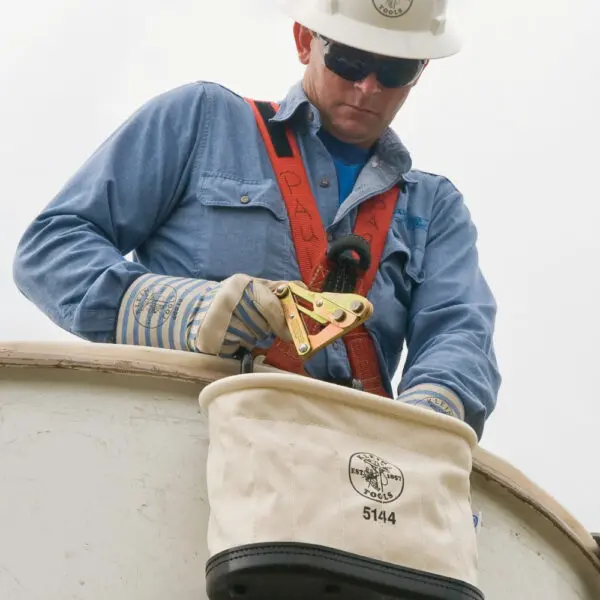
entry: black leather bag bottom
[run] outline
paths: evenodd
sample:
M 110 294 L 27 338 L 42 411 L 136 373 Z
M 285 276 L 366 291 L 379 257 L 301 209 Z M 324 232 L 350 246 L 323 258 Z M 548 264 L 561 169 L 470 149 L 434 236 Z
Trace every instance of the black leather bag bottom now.
M 206 590 L 210 600 L 484 600 L 483 593 L 471 585 L 461 581 L 398 566 L 321 546 L 295 543 L 248 544 L 213 556 L 206 564 Z

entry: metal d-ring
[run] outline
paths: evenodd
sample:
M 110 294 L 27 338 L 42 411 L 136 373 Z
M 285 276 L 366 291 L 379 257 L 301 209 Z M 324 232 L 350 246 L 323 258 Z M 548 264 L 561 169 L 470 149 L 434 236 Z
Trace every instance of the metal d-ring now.
M 327 254 L 327 259 L 332 263 L 332 267 L 326 279 L 323 290 L 328 292 L 341 293 L 354 293 L 359 274 L 368 270 L 372 261 L 370 246 L 364 238 L 354 234 L 350 234 L 335 241 L 330 245 Z M 353 253 L 357 255 L 358 259 L 354 257 Z
M 350 234 L 338 239 L 330 244 L 327 254 L 327 258 L 335 264 L 342 258 L 353 264 L 361 271 L 367 271 L 371 263 L 371 255 L 370 246 L 364 238 L 355 234 Z M 358 261 L 349 254 L 354 251 L 358 257 Z

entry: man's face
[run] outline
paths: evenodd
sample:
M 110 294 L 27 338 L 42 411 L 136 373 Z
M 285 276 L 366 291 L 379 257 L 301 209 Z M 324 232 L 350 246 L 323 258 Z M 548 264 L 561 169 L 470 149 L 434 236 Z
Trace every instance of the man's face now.
M 330 133 L 343 141 L 366 147 L 370 147 L 382 134 L 392 121 L 406 100 L 413 86 L 394 88 L 381 86 L 373 72 L 358 82 L 350 81 L 338 75 L 328 68 L 325 63 L 325 53 L 329 50 L 325 41 L 302 26 L 295 24 L 295 35 L 299 58 L 307 67 L 304 78 L 304 88 L 311 101 L 319 108 L 323 124 Z

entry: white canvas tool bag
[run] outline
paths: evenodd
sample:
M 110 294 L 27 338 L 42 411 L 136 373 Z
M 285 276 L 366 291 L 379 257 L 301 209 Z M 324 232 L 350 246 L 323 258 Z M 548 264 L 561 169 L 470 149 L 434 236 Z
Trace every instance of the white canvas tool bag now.
M 204 388 L 199 401 L 208 414 L 210 440 L 207 469 L 209 509 L 208 545 L 211 556 L 248 545 L 287 542 L 316 545 L 477 585 L 477 546 L 470 499 L 470 478 L 473 449 L 478 440 L 472 428 L 456 419 L 370 394 L 290 374 L 248 374 L 220 380 Z

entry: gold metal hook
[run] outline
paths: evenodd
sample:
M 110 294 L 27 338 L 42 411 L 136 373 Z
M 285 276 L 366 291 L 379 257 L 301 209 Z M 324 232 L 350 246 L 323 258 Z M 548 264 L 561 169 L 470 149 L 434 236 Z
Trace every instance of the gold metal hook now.
M 373 305 L 365 298 L 356 294 L 347 294 L 323 292 L 313 292 L 293 282 L 289 282 L 278 287 L 275 291 L 283 306 L 287 323 L 295 346 L 299 356 L 304 359 L 308 359 L 320 350 L 361 325 L 373 315 Z M 318 333 L 310 334 L 302 317 L 303 314 L 324 326 Z M 313 306 L 309 308 L 300 303 L 298 298 Z

